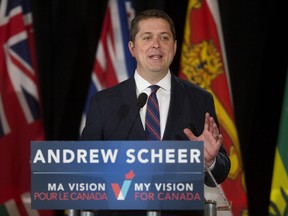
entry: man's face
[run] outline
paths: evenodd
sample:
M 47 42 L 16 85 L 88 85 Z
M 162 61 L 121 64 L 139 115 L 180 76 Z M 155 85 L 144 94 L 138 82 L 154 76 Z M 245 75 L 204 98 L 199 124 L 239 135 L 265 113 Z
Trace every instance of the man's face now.
M 168 72 L 169 67 L 172 62 L 176 52 L 176 42 L 170 29 L 169 23 L 165 20 L 161 18 L 149 18 L 143 20 L 139 22 L 138 27 L 139 30 L 135 37 L 134 43 L 130 41 L 129 44 L 129 48 L 132 55 L 136 58 L 137 62 L 137 70 L 140 75 L 148 76 L 150 75 L 155 76 L 152 74 L 156 73 L 164 75 Z

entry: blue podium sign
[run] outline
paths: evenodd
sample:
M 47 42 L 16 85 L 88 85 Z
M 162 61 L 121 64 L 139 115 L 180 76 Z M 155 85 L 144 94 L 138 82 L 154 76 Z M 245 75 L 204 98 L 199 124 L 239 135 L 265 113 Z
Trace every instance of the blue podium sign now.
M 204 169 L 203 142 L 179 141 L 32 141 L 31 146 L 31 200 L 33 209 L 83 209 L 106 210 L 204 210 Z

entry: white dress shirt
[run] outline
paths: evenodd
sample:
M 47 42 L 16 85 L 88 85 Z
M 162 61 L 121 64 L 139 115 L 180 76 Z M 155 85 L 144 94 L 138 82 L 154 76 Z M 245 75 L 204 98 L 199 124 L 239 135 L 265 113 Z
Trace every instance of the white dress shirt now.
M 168 115 L 170 101 L 171 93 L 171 74 L 169 70 L 167 74 L 162 80 L 161 79 L 158 83 L 154 84 L 160 86 L 160 87 L 156 93 L 159 105 L 160 118 L 160 122 L 161 138 L 162 140 L 164 133 L 165 129 Z M 138 74 L 136 69 L 134 76 L 136 84 L 136 88 L 137 98 L 141 93 L 145 92 L 148 96 L 151 94 L 151 90 L 149 87 L 153 84 L 151 84 L 144 79 Z M 140 115 L 143 126 L 144 130 L 145 128 L 145 119 L 147 106 L 147 102 L 142 109 L 140 111 Z

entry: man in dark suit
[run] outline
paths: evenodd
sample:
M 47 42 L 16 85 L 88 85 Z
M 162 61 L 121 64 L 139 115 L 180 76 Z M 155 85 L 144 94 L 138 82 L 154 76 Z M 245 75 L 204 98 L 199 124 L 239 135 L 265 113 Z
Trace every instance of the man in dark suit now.
M 176 35 L 174 23 L 168 15 L 162 11 L 158 10 L 147 10 L 137 15 L 131 23 L 130 40 L 128 45 L 132 56 L 136 58 L 137 66 L 134 76 L 123 82 L 111 88 L 98 92 L 92 97 L 89 110 L 87 115 L 86 124 L 81 135 L 81 140 L 147 140 L 145 120 L 147 105 L 140 107 L 137 103 L 137 97 L 142 93 L 151 94 L 150 85 L 156 85 L 160 87 L 157 91 L 157 95 L 160 112 L 160 140 L 188 140 L 195 141 L 199 140 L 204 141 L 204 150 L 205 168 L 210 170 L 218 183 L 222 183 L 226 178 L 230 169 L 230 161 L 223 146 L 212 95 L 208 92 L 196 85 L 175 76 L 171 73 L 169 67 L 175 55 L 177 47 Z M 205 184 L 209 186 L 214 186 L 212 180 L 205 174 Z

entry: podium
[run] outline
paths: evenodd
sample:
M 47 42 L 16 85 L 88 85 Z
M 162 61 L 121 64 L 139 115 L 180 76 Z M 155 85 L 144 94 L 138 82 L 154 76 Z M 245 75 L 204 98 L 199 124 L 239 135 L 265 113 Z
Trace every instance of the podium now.
M 101 210 L 143 210 L 147 212 L 147 216 L 160 216 L 162 211 L 195 211 L 204 211 L 211 216 L 215 216 L 218 206 L 216 201 L 204 198 L 204 169 L 203 142 L 179 141 L 32 141 L 31 146 L 31 193 L 32 209 L 69 209 L 69 216 L 84 215 L 94 215 L 94 211 Z M 77 209 L 90 209 L 88 210 L 75 210 Z

